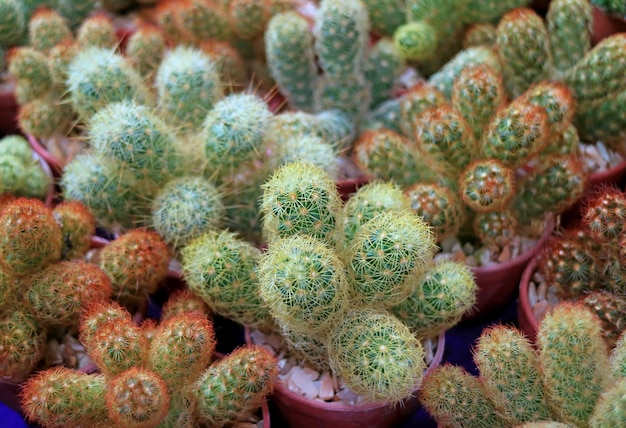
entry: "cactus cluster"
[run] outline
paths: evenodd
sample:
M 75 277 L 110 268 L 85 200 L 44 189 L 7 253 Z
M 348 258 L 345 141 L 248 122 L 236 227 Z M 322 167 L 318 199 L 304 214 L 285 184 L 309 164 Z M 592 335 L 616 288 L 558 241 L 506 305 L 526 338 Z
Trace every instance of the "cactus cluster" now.
M 183 303 L 185 296 L 179 295 L 175 304 L 183 309 L 170 314 L 157 325 L 145 323 L 140 326 L 133 323 L 130 313 L 117 304 L 103 301 L 88 306 L 81 315 L 80 330 L 81 339 L 90 355 L 98 365 L 100 374 L 89 374 L 65 368 L 54 368 L 43 370 L 27 379 L 22 388 L 21 401 L 26 417 L 30 420 L 45 426 L 94 425 L 102 424 L 132 427 L 182 426 L 191 427 L 207 422 L 216 427 L 226 426 L 255 412 L 272 389 L 277 373 L 277 363 L 267 350 L 253 345 L 241 347 L 225 357 L 216 360 L 214 354 L 216 344 L 214 328 L 206 313 Z
M 621 363 L 624 351 L 623 341 L 616 348 L 608 348 L 602 336 L 602 323 L 586 306 L 564 301 L 552 309 L 540 323 L 536 349 L 518 329 L 503 325 L 496 325 L 482 332 L 475 346 L 474 358 L 480 377 L 473 376 L 462 368 L 447 364 L 437 368 L 427 376 L 420 392 L 420 401 L 440 424 L 457 427 L 508 426 L 534 426 L 539 423 L 572 426 L 619 426 L 624 420 L 624 400 L 623 396 L 624 380 Z
M 396 184 L 381 181 L 362 185 L 347 203 L 342 203 L 335 185 L 323 169 L 311 163 L 299 161 L 286 164 L 276 169 L 264 186 L 261 207 L 263 214 L 263 228 L 269 247 L 258 260 L 259 289 L 262 300 L 291 351 L 296 355 L 313 353 L 304 359 L 319 367 L 331 367 L 334 374 L 340 376 L 349 387 L 369 401 L 398 403 L 419 386 L 425 367 L 424 350 L 419 339 L 435 337 L 456 323 L 474 304 L 476 286 L 471 270 L 460 262 L 440 263 L 434 262 L 435 242 L 431 227 L 411 209 L 409 199 Z

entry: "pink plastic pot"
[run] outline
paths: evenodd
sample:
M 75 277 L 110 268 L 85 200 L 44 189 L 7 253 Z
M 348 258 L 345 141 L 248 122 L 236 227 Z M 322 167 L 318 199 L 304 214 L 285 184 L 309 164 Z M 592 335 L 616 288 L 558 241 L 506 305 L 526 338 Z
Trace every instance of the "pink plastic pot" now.
M 290 390 L 278 381 L 270 398 L 286 421 L 289 427 L 298 428 L 304 427 L 311 428 L 385 428 L 395 426 L 415 412 L 420 407 L 416 389 L 412 397 L 406 399 L 402 404 L 395 407 L 380 403 L 374 403 L 358 405 L 352 405 L 336 402 L 329 403 L 310 399 Z M 445 337 L 442 333 L 438 339 L 437 349 L 434 358 L 426 372 L 428 373 L 435 369 L 442 361 L 445 344 Z M 250 331 L 246 328 L 246 342 L 251 344 Z
M 476 304 L 473 309 L 464 319 L 466 320 L 479 318 L 492 313 L 509 301 L 514 295 L 518 287 L 523 272 L 530 259 L 534 257 L 540 250 L 554 229 L 554 220 L 551 216 L 547 221 L 544 231 L 533 247 L 524 253 L 508 261 L 494 265 L 477 267 L 472 268 L 478 287 Z
M 519 297 L 517 305 L 518 311 L 518 323 L 519 327 L 529 340 L 534 343 L 535 341 L 538 329 L 538 320 L 536 319 L 529 301 L 529 283 L 537 267 L 537 261 L 536 257 L 533 257 L 524 270 L 519 285 Z

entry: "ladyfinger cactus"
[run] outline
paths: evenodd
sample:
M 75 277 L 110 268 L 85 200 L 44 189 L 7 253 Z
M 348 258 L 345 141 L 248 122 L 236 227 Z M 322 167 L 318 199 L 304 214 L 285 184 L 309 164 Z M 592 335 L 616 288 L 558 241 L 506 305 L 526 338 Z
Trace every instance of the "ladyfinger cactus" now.
M 321 340 L 325 338 L 331 327 L 344 312 L 349 298 L 349 286 L 345 272 L 345 268 L 335 251 L 320 241 L 305 235 L 294 236 L 270 243 L 269 250 L 259 259 L 258 270 L 261 297 L 278 323 L 297 333 L 305 334 Z
M 458 323 L 463 315 L 469 312 L 475 303 L 477 287 L 474 276 L 469 267 L 462 263 L 451 261 L 434 264 L 420 279 L 415 281 L 415 286 L 407 298 L 391 308 L 391 312 L 407 325 L 411 331 L 418 337 L 435 337 Z
M 539 326 L 537 341 L 539 352 L 539 361 L 544 374 L 544 387 L 550 404 L 560 420 L 577 426 L 586 425 L 604 388 L 608 386 L 610 371 L 607 346 L 602 337 L 600 321 L 587 309 L 564 301 L 548 313 Z
M 334 370 L 355 393 L 362 395 L 368 402 L 382 402 L 397 404 L 410 395 L 420 386 L 426 367 L 424 350 L 420 342 L 401 321 L 389 314 L 371 309 L 357 309 L 348 314 L 335 325 L 330 334 L 328 343 L 330 362 Z
M 260 328 L 266 327 L 271 324 L 271 317 L 261 298 L 256 269 L 257 262 L 260 256 L 260 251 L 250 243 L 227 231 L 215 231 L 206 232 L 188 243 L 181 251 L 183 273 L 190 290 L 202 299 L 214 313 L 219 314 L 244 325 Z
M 549 421 L 555 418 L 548 403 L 548 398 L 543 386 L 542 373 L 537 364 L 537 355 L 528 339 L 519 331 L 503 325 L 498 325 L 482 332 L 475 347 L 473 357 L 481 376 L 486 391 L 496 407 L 498 413 L 508 425 L 514 426 L 533 421 Z
M 550 43 L 552 56 L 556 70 L 563 72 L 574 66 L 591 47 L 591 39 L 593 20 L 591 2 L 583 0 L 557 0 L 550 2 L 546 19 L 547 27 L 550 38 Z
M 11 46 L 20 42 L 24 36 L 27 30 L 27 18 L 22 8 L 21 2 L 16 0 L 3 0 L 0 4 L 0 45 L 5 46 Z
M 177 315 L 184 313 L 197 312 L 201 314 L 206 318 L 210 320 L 213 317 L 210 309 L 203 299 L 188 288 L 173 291 L 169 296 L 167 300 L 164 304 L 161 313 L 161 321 L 163 322 Z
M 263 185 L 263 195 L 260 207 L 263 217 L 263 229 L 265 237 L 271 243 L 274 239 L 292 236 L 296 234 L 305 234 L 321 240 L 333 246 L 343 238 L 340 228 L 341 224 L 340 216 L 342 209 L 342 203 L 335 183 L 322 168 L 310 164 L 297 161 L 281 166 Z
M 404 0 L 393 0 L 385 2 L 380 2 L 376 0 L 362 0 L 367 10 L 372 31 L 381 36 L 389 36 L 393 35 L 395 30 L 406 21 L 406 6 Z
M 69 200 L 60 203 L 53 208 L 53 214 L 55 218 L 61 225 L 63 237 L 62 260 L 78 259 L 84 257 L 90 248 L 92 236 L 96 234 L 96 220 L 89 208 L 81 202 Z
M 117 49 L 120 42 L 118 38 L 112 21 L 110 17 L 102 13 L 97 13 L 84 20 L 78 29 L 76 36 L 77 41 L 81 47 L 94 47 L 113 50 Z
M 5 311 L 0 317 L 0 379 L 12 382 L 21 382 L 31 373 L 44 355 L 46 338 L 45 332 L 36 321 L 33 315 L 27 311 L 19 309 Z
M 463 202 L 474 211 L 481 212 L 497 211 L 506 207 L 513 198 L 515 191 L 515 176 L 513 170 L 509 168 L 501 162 L 495 159 L 475 160 L 463 170 L 459 179 L 459 189 Z
M 626 419 L 626 378 L 617 379 L 613 385 L 604 391 L 599 400 L 589 421 L 590 428 L 604 428 L 617 427 L 623 424 Z
M 4 206 L 0 213 L 0 267 L 6 274 L 16 276 L 23 276 L 35 271 L 40 270 L 61 259 L 62 241 L 62 231 L 51 211 L 39 199 L 19 198 Z
M 420 217 L 410 210 L 382 212 L 361 226 L 345 256 L 349 280 L 354 298 L 368 304 L 377 305 L 389 308 L 399 303 L 409 296 L 415 285 L 416 279 L 425 274 L 432 259 L 436 248 L 434 234 L 431 227 Z
M 160 28 L 150 24 L 140 24 L 138 27 L 128 38 L 125 49 L 125 55 L 130 59 L 131 63 L 138 71 L 141 75 L 146 77 L 148 80 L 152 80 L 163 59 L 166 50 L 165 37 Z
M 72 32 L 64 18 L 56 11 L 43 7 L 37 10 L 31 17 L 28 24 L 29 40 L 30 45 L 35 49 L 44 53 L 49 53 L 52 47 L 60 43 L 73 40 L 73 36 Z
M 155 85 L 158 91 L 158 102 L 161 116 L 169 123 L 184 133 L 193 131 L 200 127 L 208 113 L 223 96 L 224 89 L 220 77 L 217 63 L 209 56 L 197 48 L 182 46 L 178 46 L 166 53 L 158 68 Z
M 218 428 L 246 417 L 260 406 L 262 402 L 271 391 L 278 378 L 278 366 L 275 358 L 268 350 L 252 344 L 239 348 L 209 367 L 197 380 L 191 387 L 192 394 L 196 402 L 196 411 L 202 420 L 212 426 Z
M 390 38 L 382 38 L 373 45 L 367 52 L 364 67 L 365 77 L 370 86 L 370 108 L 374 108 L 381 103 L 392 97 L 392 93 L 397 79 L 404 68 L 405 62 Z
M 243 40 L 253 40 L 263 33 L 270 16 L 269 4 L 266 2 L 259 2 L 252 0 L 229 0 L 228 13 L 231 27 L 236 36 Z
M 182 247 L 194 238 L 198 237 L 208 230 L 218 228 L 223 221 L 225 210 L 219 190 L 208 180 L 203 177 L 189 176 L 177 178 L 168 182 L 156 195 L 152 203 L 152 223 L 157 232 L 163 237 L 165 241 L 177 247 Z
M 430 414 L 434 416 L 438 422 L 447 426 L 457 426 L 467 428 L 504 428 L 508 426 L 496 413 L 496 408 L 489 398 L 482 382 L 460 367 L 449 364 L 446 364 L 436 368 L 424 378 L 423 385 L 419 392 L 420 402 Z

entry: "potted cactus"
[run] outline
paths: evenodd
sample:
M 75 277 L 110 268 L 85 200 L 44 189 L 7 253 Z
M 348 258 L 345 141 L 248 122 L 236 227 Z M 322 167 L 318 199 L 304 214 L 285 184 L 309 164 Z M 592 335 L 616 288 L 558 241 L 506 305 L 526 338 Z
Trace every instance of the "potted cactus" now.
M 452 365 L 441 366 L 426 377 L 420 396 L 420 401 L 441 425 L 467 428 L 483 426 L 497 427 L 516 426 L 620 426 L 623 422 L 624 386 L 624 340 L 619 341 L 615 348 L 609 349 L 602 336 L 602 323 L 587 307 L 564 301 L 552 309 L 540 323 L 536 349 L 520 331 L 512 327 L 497 325 L 483 331 L 474 348 L 474 360 L 481 376 L 474 377 L 463 369 Z
M 593 27 L 594 32 L 593 37 L 593 42 L 597 43 L 603 39 L 613 34 L 626 32 L 626 6 L 621 1 L 603 0 L 590 0 L 594 8 L 593 13 L 593 18 L 594 22 Z

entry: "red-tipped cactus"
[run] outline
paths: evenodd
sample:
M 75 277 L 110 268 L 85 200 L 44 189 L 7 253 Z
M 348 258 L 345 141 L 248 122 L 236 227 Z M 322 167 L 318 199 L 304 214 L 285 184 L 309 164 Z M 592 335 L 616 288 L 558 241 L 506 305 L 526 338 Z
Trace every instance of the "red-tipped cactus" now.
M 91 238 L 95 235 L 96 229 L 96 222 L 94 217 L 89 208 L 79 201 L 64 201 L 53 208 L 53 214 L 61 226 L 63 237 L 62 259 L 67 260 L 84 257 L 90 248 L 91 242 Z
M 44 354 L 46 335 L 34 318 L 29 312 L 17 309 L 17 310 L 5 312 L 0 318 L 0 379 L 16 382 L 22 381 L 31 373 Z
M 607 241 L 616 240 L 624 229 L 626 222 L 626 195 L 616 187 L 605 186 L 596 190 L 595 193 L 585 200 L 585 206 L 583 214 L 583 221 L 586 226 L 594 237 Z
M 514 172 L 501 162 L 495 159 L 486 159 L 473 162 L 463 171 L 459 180 L 459 188 L 463 202 L 472 209 L 479 212 L 484 212 L 500 210 L 506 207 L 513 197 L 515 190 L 515 179 Z

